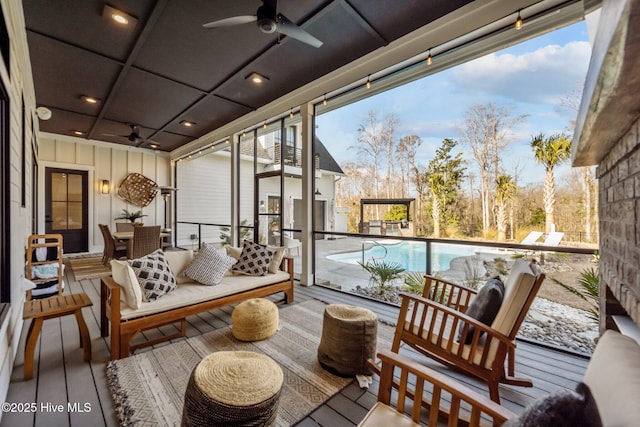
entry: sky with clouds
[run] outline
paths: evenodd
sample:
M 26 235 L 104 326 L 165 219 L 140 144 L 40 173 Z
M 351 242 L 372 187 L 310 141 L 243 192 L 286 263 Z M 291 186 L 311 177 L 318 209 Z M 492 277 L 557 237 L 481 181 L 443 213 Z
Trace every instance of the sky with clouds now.
M 509 109 L 514 116 L 526 115 L 525 119 L 513 131 L 510 144 L 504 157 L 506 172 L 513 174 L 517 166 L 520 171 L 520 185 L 544 181 L 544 167 L 533 162 L 530 144 L 532 136 L 541 133 L 548 135 L 567 131 L 577 112 L 562 105 L 568 96 L 579 94 L 586 75 L 591 52 L 586 25 L 583 21 L 520 44 L 358 102 L 318 116 L 316 133 L 339 163 L 353 160 L 356 152 L 348 147 L 357 145 L 358 127 L 364 123 L 369 111 L 377 111 L 379 118 L 393 112 L 400 121 L 395 136 L 419 135 L 423 141 L 419 157 L 426 165 L 444 138 L 460 139 L 460 129 L 465 113 L 474 104 L 491 102 Z M 569 165 L 557 169 L 556 180 L 569 173 Z M 468 168 L 472 168 L 474 163 L 470 161 Z

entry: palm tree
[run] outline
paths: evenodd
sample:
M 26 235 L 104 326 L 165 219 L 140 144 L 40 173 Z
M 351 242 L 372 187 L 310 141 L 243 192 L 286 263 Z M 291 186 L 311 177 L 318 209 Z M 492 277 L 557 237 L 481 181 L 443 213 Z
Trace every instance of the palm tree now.
M 498 241 L 506 241 L 507 215 L 507 201 L 512 200 L 515 195 L 517 187 L 510 175 L 499 175 L 496 180 L 496 201 L 497 207 L 496 216 L 496 220 L 498 232 Z
M 534 157 L 537 162 L 545 166 L 546 174 L 545 176 L 543 200 L 545 213 L 545 229 L 546 233 L 551 232 L 552 224 L 554 224 L 554 208 L 556 197 L 553 169 L 569 159 L 571 151 L 571 140 L 564 134 L 555 134 L 545 139 L 545 135 L 541 133 L 532 138 L 531 145 L 534 153 Z

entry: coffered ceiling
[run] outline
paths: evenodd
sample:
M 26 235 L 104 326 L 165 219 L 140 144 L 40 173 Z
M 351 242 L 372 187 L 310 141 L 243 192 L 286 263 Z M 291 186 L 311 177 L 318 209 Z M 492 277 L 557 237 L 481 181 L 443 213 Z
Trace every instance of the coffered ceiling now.
M 208 29 L 202 24 L 238 15 L 254 15 L 263 2 L 256 0 L 109 0 L 108 6 L 125 13 L 131 23 L 125 26 L 115 23 L 105 9 L 106 2 L 95 0 L 23 0 L 26 28 L 36 94 L 37 105 L 49 108 L 53 113 L 50 120 L 40 122 L 41 131 L 115 143 L 148 147 L 154 141 L 160 150 L 172 151 L 224 125 L 296 90 L 437 20 L 441 21 L 460 8 L 498 4 L 532 4 L 536 1 L 405 0 L 279 0 L 276 10 L 323 43 L 318 49 L 291 37 L 262 33 L 255 23 Z M 267 77 L 261 85 L 254 84 L 248 77 L 252 72 Z M 140 138 L 130 142 L 131 125 L 138 126 Z M 88 103 L 82 97 L 96 98 L 96 103 Z M 504 11 L 495 7 L 498 19 Z

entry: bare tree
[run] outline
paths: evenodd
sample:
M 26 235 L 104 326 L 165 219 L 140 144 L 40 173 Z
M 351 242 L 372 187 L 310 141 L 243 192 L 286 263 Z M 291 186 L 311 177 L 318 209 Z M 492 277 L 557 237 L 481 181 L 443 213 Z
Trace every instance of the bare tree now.
M 487 238 L 491 221 L 491 197 L 495 189 L 495 180 L 500 173 L 500 156 L 508 143 L 511 129 L 524 120 L 525 115 L 514 116 L 506 107 L 496 105 L 492 103 L 485 104 L 474 104 L 466 113 L 462 131 L 462 141 L 468 145 L 477 164 L 480 181 L 480 193 L 482 216 L 482 225 L 483 237 Z
M 389 170 L 389 162 L 388 157 L 393 151 L 393 134 L 398 122 L 396 117 L 392 114 L 387 115 L 383 121 L 380 122 L 377 111 L 369 111 L 365 123 L 360 125 L 358 129 L 358 145 L 350 148 L 356 148 L 361 163 L 369 166 L 372 170 L 373 188 L 373 197 L 380 198 L 381 194 L 380 185 L 382 178 L 382 162 L 387 158 L 387 166 L 386 177 L 387 187 L 390 187 L 391 177 L 391 170 Z M 380 217 L 379 207 L 376 204 L 376 215 L 378 220 Z M 386 195 L 389 196 L 389 189 L 387 189 Z M 393 163 L 393 154 L 390 162 Z
M 595 181 L 595 174 L 592 167 L 582 167 L 580 170 L 581 182 L 583 197 L 582 197 L 584 213 L 583 224 L 586 241 L 591 242 L 592 217 L 594 216 L 592 198 L 591 196 L 594 189 Z M 584 86 L 584 81 L 579 81 L 573 89 L 569 91 L 561 101 L 560 106 L 565 108 L 573 112 L 577 118 Z M 568 133 L 572 132 L 576 125 L 576 119 L 569 120 Z
M 426 197 L 427 183 L 424 176 L 425 168 L 417 162 L 416 157 L 418 150 L 422 144 L 421 138 L 415 135 L 407 136 L 400 139 L 397 153 L 399 161 L 398 163 L 402 165 L 406 164 L 408 180 L 413 186 L 417 194 L 416 209 L 416 215 L 414 219 L 414 225 L 417 234 L 424 234 L 423 208 L 423 204 Z

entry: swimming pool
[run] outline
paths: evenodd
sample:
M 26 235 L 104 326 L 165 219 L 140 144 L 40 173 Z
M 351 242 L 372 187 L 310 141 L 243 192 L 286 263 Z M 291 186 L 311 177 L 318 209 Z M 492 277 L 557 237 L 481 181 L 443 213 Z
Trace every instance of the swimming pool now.
M 398 263 L 407 271 L 411 271 L 426 272 L 426 244 L 421 242 L 415 242 L 403 241 L 403 242 L 392 244 L 377 244 L 370 248 L 364 251 L 364 262 L 374 259 Z M 452 259 L 463 256 L 472 256 L 476 248 L 471 246 L 431 243 L 431 268 L 432 272 L 448 270 Z M 352 264 L 362 263 L 363 255 L 362 251 L 354 251 L 345 253 L 330 255 L 326 259 Z

